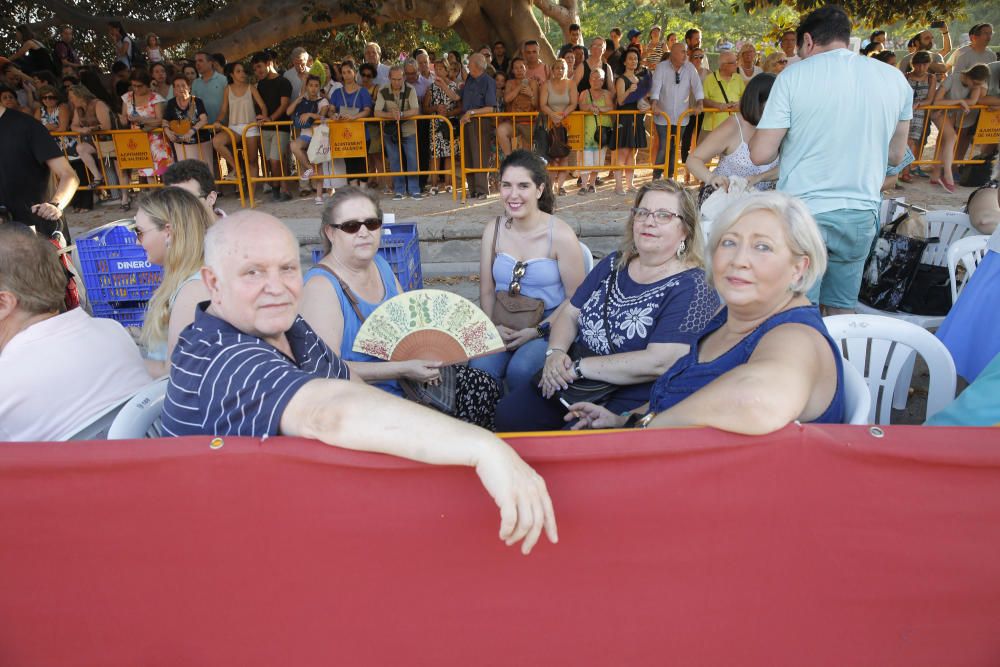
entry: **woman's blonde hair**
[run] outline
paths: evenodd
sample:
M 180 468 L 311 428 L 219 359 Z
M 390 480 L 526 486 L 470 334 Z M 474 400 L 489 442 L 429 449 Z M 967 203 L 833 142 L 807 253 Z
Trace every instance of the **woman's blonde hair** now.
M 633 258 L 639 256 L 634 237 L 634 209 L 639 208 L 645 195 L 650 192 L 664 192 L 677 195 L 679 202 L 679 211 L 681 223 L 685 234 L 685 250 L 681 257 L 695 266 L 702 267 L 704 263 L 704 253 L 699 210 L 692 194 L 685 188 L 673 180 L 664 179 L 651 181 L 641 186 L 636 196 L 633 207 L 626 222 L 623 239 L 618 251 L 617 266 L 619 270 L 623 270 Z
M 170 314 L 171 301 L 180 284 L 200 270 L 204 263 L 204 241 L 207 231 L 215 220 L 199 199 L 185 190 L 175 187 L 164 187 L 140 196 L 137 207 L 144 212 L 160 231 L 169 224 L 171 228 L 171 238 L 164 261 L 162 282 L 149 301 L 140 340 L 148 348 L 161 346 L 166 343 Z
M 780 192 L 773 191 L 754 194 L 739 201 L 726 209 L 712 224 L 708 244 L 708 252 L 710 256 L 715 252 L 723 235 L 747 214 L 756 211 L 769 211 L 783 224 L 786 241 L 793 255 L 809 257 L 808 265 L 799 282 L 791 288 L 796 295 L 806 294 L 819 278 L 825 273 L 827 262 L 827 251 L 819 228 L 805 204 L 798 199 Z M 707 261 L 706 266 L 706 280 L 713 288 L 712 261 Z

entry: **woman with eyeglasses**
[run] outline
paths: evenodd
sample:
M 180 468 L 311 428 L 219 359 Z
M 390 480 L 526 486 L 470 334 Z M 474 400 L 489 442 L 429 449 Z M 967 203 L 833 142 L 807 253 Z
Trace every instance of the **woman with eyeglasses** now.
M 130 127 L 134 130 L 146 130 L 149 141 L 153 167 L 136 170 L 139 177 L 149 179 L 162 174 L 172 162 L 169 149 L 161 132 L 152 132 L 163 127 L 163 108 L 166 101 L 151 89 L 151 78 L 148 73 L 140 69 L 135 69 L 130 74 L 131 90 L 122 96 L 121 122 L 123 127 Z M 127 210 L 131 208 L 128 189 L 121 189 L 121 210 Z M 130 181 L 129 170 L 121 170 L 120 182 L 127 185 Z
M 215 220 L 203 203 L 194 195 L 179 187 L 166 187 L 148 192 L 139 197 L 135 221 L 135 231 L 138 241 L 146 251 L 149 263 L 163 267 L 162 282 L 149 300 L 140 339 L 150 376 L 160 377 L 169 373 L 171 355 L 182 330 L 194 321 L 195 309 L 199 303 L 211 299 L 201 279 L 200 270 L 204 262 L 203 248 L 205 235 Z
M 788 57 L 781 51 L 775 51 L 767 56 L 764 61 L 762 69 L 764 73 L 772 74 L 776 76 L 782 72 L 788 66 Z
M 324 342 L 348 364 L 352 375 L 396 396 L 405 396 L 398 380 L 434 384 L 440 381 L 442 363 L 430 360 L 385 361 L 353 350 L 354 341 L 363 322 L 380 305 L 403 291 L 390 266 L 378 253 L 382 231 L 382 213 L 376 193 L 364 188 L 349 186 L 339 189 L 327 199 L 319 227 L 325 253 L 320 262 L 305 274 L 299 312 Z M 500 390 L 498 384 L 488 374 L 460 365 L 456 370 L 456 412 L 451 416 L 492 429 L 494 409 Z
M 368 169 L 372 172 L 384 172 L 384 164 L 383 149 L 379 124 L 375 123 L 366 123 L 366 129 L 367 151 L 368 155 L 367 162 Z M 358 68 L 361 86 L 367 91 L 372 102 L 372 109 L 380 87 L 375 81 L 378 74 L 376 66 L 370 63 L 363 63 Z M 380 184 L 380 178 L 369 178 L 369 187 L 377 191 Z M 388 188 L 388 179 L 382 179 L 382 185 L 386 186 L 384 194 L 392 194 L 392 190 Z
M 550 430 L 564 427 L 565 406 L 559 400 L 559 392 L 581 379 L 609 383 L 617 386 L 598 401 L 615 414 L 634 409 L 646 402 L 653 382 L 687 352 L 692 343 L 719 307 L 718 295 L 706 283 L 702 262 L 702 237 L 697 210 L 690 194 L 673 180 L 657 180 L 640 187 L 619 248 L 601 261 L 559 311 L 553 323 L 545 357 L 540 386 L 507 395 L 497 407 L 498 430 Z
M 749 142 L 755 133 L 775 79 L 773 75 L 761 73 L 754 77 L 747 86 L 739 102 L 739 112 L 732 115 L 705 137 L 689 155 L 685 163 L 686 169 L 703 183 L 699 198 L 699 206 L 715 190 L 721 188 L 728 191 L 731 176 L 739 176 L 745 178 L 749 186 L 762 191 L 774 188 L 779 175 L 778 160 L 759 166 L 754 164 L 750 158 Z M 709 171 L 707 164 L 719 155 L 719 163 L 714 171 Z
M 830 337 L 818 310 L 805 295 L 827 266 L 825 243 L 811 214 L 802 202 L 781 192 L 758 193 L 730 207 L 714 224 L 709 239 L 708 283 L 716 288 L 725 305 L 690 342 L 688 351 L 653 382 L 647 403 L 624 414 L 607 405 L 601 407 L 585 401 L 569 405 L 564 419 L 576 428 L 705 426 L 753 436 L 773 432 L 795 421 L 803 423 L 843 423 L 846 417 L 842 357 L 837 343 Z
M 164 123 L 164 135 L 172 144 L 177 160 L 196 159 L 203 162 L 214 172 L 212 144 L 212 133 L 205 128 L 210 124 L 204 104 L 201 99 L 193 95 L 189 84 L 182 73 L 174 76 L 172 83 L 175 96 L 167 102 L 163 113 Z

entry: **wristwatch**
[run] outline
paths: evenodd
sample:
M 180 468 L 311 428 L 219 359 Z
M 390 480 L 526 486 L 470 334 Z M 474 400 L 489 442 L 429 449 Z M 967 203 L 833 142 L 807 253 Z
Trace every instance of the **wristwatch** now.
M 654 412 L 649 412 L 645 414 L 635 413 L 631 413 L 623 425 L 623 428 L 636 428 L 645 429 L 658 413 Z
M 577 379 L 584 379 L 584 376 L 582 372 L 581 367 L 582 358 L 576 360 L 573 365 L 573 370 L 575 374 Z
M 551 328 L 551 324 L 548 322 L 543 322 L 536 326 L 536 330 L 540 338 L 545 338 L 549 335 Z

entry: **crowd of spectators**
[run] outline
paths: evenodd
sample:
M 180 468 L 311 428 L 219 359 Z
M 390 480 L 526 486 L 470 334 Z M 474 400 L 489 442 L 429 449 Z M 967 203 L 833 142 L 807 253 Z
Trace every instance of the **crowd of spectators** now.
M 933 71 L 935 59 L 923 48 L 910 57 L 910 75 L 849 50 L 851 22 L 843 10 L 830 5 L 805 16 L 794 36 L 794 63 L 782 36 L 774 73 L 757 70 L 757 51 L 744 45 L 721 52 L 716 70 L 705 69 L 699 30 L 664 38 L 656 26 L 643 46 L 639 31 L 585 42 L 580 31 L 551 67 L 538 58 L 538 43 L 526 43 L 509 56 L 505 45 L 485 46 L 468 58 L 417 50 L 401 63 L 386 65 L 377 43 L 367 44 L 362 65 L 349 58 L 334 67 L 297 48 L 282 74 L 271 52 L 252 56 L 253 82 L 245 65 L 198 52 L 190 72 L 167 61 L 157 39 L 147 39 L 144 52 L 117 24 L 108 26 L 128 83 L 119 97 L 110 95 L 92 69 L 78 63 L 65 64 L 69 106 L 44 76 L 19 69 L 46 62 L 29 32 L 19 62 L 3 65 L 29 95 L 22 114 L 20 97 L 0 111 L 0 131 L 25 140 L 6 143 L 0 159 L 1 194 L 17 220 L 35 225 L 41 244 L 12 224 L 0 227 L 0 364 L 13 364 L 25 383 L 46 336 L 99 337 L 104 326 L 57 301 L 55 285 L 67 282 L 46 236 L 51 235 L 78 182 L 64 155 L 73 140 L 90 179 L 98 178 L 92 134 L 119 124 L 150 133 L 155 163 L 135 176 L 161 179 L 167 187 L 139 196 L 134 229 L 151 262 L 164 267 L 164 280 L 150 301 L 138 347 L 120 335 L 90 361 L 136 381 L 88 406 L 89 414 L 120 399 L 143 381 L 169 374 L 163 425 L 166 434 L 298 435 L 435 462 L 474 464 L 505 513 L 506 535 L 525 537 L 528 550 L 544 527 L 555 538 L 550 506 L 540 479 L 496 439 L 471 426 L 528 429 L 703 425 L 744 433 L 767 433 L 792 421 L 843 422 L 846 416 L 842 360 L 820 316 L 853 308 L 862 267 L 877 229 L 877 211 L 887 170 L 903 162 L 919 100 L 914 91 L 952 70 L 942 87 L 960 109 L 930 114 L 944 136 L 965 125 L 973 103 L 998 104 L 996 63 L 984 64 L 992 27 L 974 26 L 970 45 Z M 318 179 L 325 253 L 304 284 L 296 241 L 277 218 L 245 210 L 227 218 L 215 209 L 217 162 L 204 157 L 216 149 L 229 162 L 235 149 L 205 132 L 214 123 L 248 131 L 256 120 L 290 122 L 260 129 L 258 145 L 271 170 L 282 170 L 296 155 L 302 180 L 315 176 L 307 154 L 317 122 L 371 116 L 394 126 L 377 134 L 392 172 L 466 151 L 468 161 L 489 164 L 489 141 L 502 145 L 497 177 L 504 213 L 483 229 L 480 307 L 492 317 L 502 293 L 539 300 L 542 318 L 530 327 L 497 325 L 507 350 L 472 362 L 458 377 L 466 402 L 442 417 L 402 399 L 406 382 L 441 383 L 442 367 L 428 360 L 396 365 L 353 353 L 350 343 L 367 314 L 402 288 L 377 256 L 382 224 L 375 179 L 362 176 L 325 197 Z M 642 123 L 609 117 L 614 107 L 653 112 L 660 154 L 687 151 L 665 124 L 701 126 L 702 140 L 687 156 L 688 169 L 711 189 L 725 190 L 740 175 L 763 191 L 725 210 L 705 233 L 694 192 L 672 180 L 674 163 L 636 190 L 631 177 L 617 189 L 635 196 L 619 248 L 588 272 L 574 230 L 554 214 L 566 170 L 553 180 L 544 157 L 515 145 L 530 129 L 517 118 L 496 123 L 495 109 L 542 113 L 554 126 L 577 108 L 589 115 L 579 194 L 592 193 L 611 134 L 617 160 L 631 160 L 649 141 Z M 427 443 L 402 445 L 391 427 L 358 418 L 360 406 L 389 401 L 409 437 L 425 424 Z M 441 184 L 398 173 L 391 178 L 393 198 L 420 198 Z M 443 140 L 443 120 L 413 119 L 427 110 L 471 127 L 461 147 Z M 985 212 L 975 224 L 996 224 L 995 182 L 979 203 Z M 27 425 L 4 433 L 14 439 L 59 437 Z M 468 180 L 473 196 L 488 196 L 488 174 L 477 171 Z M 72 31 L 63 30 L 58 60 L 72 61 Z M 480 445 L 478 456 L 462 456 L 454 440 L 466 437 Z M 82 134 L 59 145 L 46 134 L 68 126 Z M 576 382 L 604 384 L 602 391 L 581 396 L 570 391 Z M 39 192 L 51 171 L 59 187 L 48 201 Z M 292 197 L 285 180 L 272 188 L 278 200 Z M 706 166 L 716 154 L 722 158 L 715 173 Z M 156 89 L 169 81 L 166 99 Z

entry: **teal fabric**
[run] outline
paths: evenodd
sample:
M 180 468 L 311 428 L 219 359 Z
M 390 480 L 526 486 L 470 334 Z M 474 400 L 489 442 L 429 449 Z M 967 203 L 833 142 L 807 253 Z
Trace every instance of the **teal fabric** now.
M 856 304 L 865 263 L 875 240 L 877 231 L 877 213 L 873 211 L 844 209 L 818 213 L 814 216 L 827 248 L 827 269 L 807 295 L 811 302 L 831 307 L 853 309 Z
M 927 420 L 926 425 L 933 426 L 1000 426 L 1000 354 L 998 354 L 974 381 L 948 406 Z

